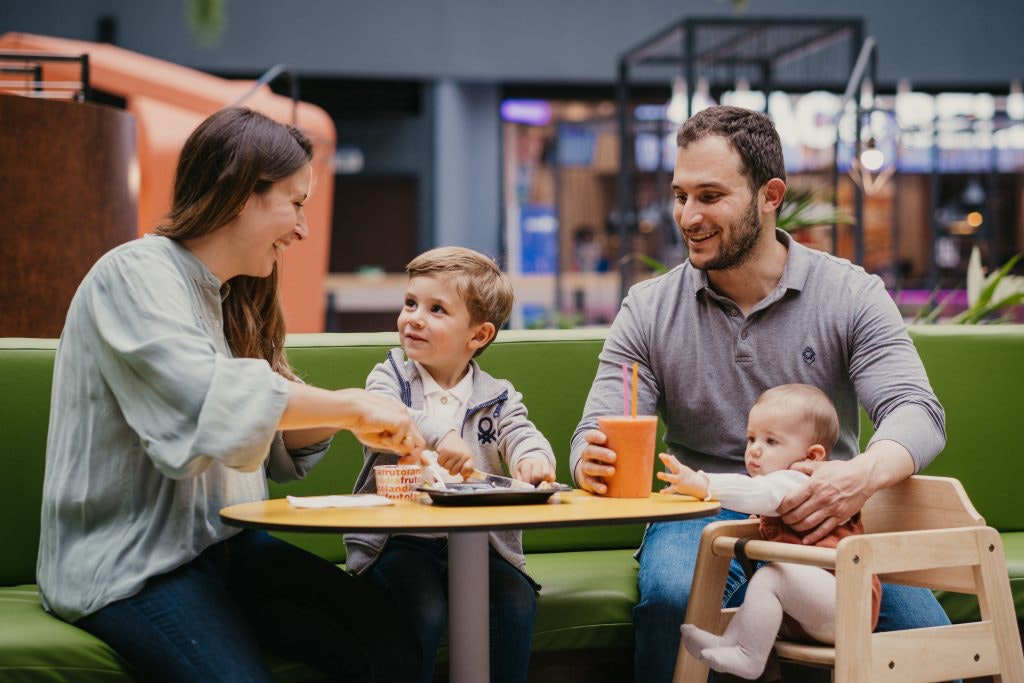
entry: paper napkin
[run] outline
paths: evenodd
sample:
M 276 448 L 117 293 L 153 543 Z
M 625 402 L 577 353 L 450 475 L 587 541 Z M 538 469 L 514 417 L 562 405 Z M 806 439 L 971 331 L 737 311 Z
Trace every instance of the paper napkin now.
M 288 495 L 287 502 L 294 508 L 349 508 L 383 506 L 392 505 L 393 501 L 375 494 L 357 494 L 353 495 L 333 495 L 301 497 Z

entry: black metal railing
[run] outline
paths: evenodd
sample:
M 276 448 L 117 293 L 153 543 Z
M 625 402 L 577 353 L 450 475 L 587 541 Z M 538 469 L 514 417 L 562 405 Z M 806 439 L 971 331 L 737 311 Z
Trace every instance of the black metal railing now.
M 79 101 L 91 101 L 89 54 L 67 55 L 29 51 L 9 50 L 0 53 L 0 91 L 32 97 L 56 99 L 71 99 Z M 66 81 L 45 79 L 44 64 L 53 62 L 78 62 L 80 66 L 80 76 L 78 81 Z M 25 80 L 7 77 L 25 75 Z

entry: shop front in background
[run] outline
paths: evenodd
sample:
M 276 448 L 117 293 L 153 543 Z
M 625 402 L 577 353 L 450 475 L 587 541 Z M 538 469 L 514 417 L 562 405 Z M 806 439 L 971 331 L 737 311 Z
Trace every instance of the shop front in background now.
M 853 115 L 833 124 L 840 97 L 833 93 L 709 93 L 703 107 L 719 101 L 768 111 L 783 139 L 789 186 L 817 198 L 808 211 L 826 215 L 836 207 L 852 219 L 856 184 L 863 193 L 864 266 L 901 292 L 963 288 L 970 250 L 978 245 L 987 268 L 996 267 L 1024 248 L 1024 98 L 1015 85 L 1006 93 L 919 93 L 903 88 L 899 94 L 873 95 L 868 125 L 862 129 L 861 156 L 854 161 Z M 532 298 L 524 303 L 519 323 L 529 328 L 604 324 L 613 318 L 619 303 L 620 271 L 635 282 L 681 262 L 686 254 L 671 218 L 671 189 L 677 124 L 667 121 L 669 105 L 650 102 L 632 104 L 633 185 L 635 212 L 623 247 L 616 230 L 618 198 L 619 138 L 612 101 L 505 100 L 503 107 L 505 233 L 510 269 L 524 280 Z M 794 237 L 809 246 L 854 260 L 854 225 L 824 223 L 795 230 Z

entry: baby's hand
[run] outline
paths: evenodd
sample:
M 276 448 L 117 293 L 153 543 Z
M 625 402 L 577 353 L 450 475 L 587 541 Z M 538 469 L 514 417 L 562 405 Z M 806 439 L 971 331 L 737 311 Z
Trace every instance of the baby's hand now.
M 437 459 L 438 464 L 453 475 L 461 474 L 466 479 L 474 470 L 472 462 L 473 454 L 462 438 L 453 430 L 440 440 L 436 445 Z
M 516 466 L 513 474 L 513 478 L 535 485 L 544 481 L 554 481 L 555 477 L 555 473 L 554 469 L 546 458 L 538 456 L 526 456 L 520 460 Z
M 670 471 L 656 473 L 659 480 L 669 482 L 669 486 L 665 487 L 661 492 L 689 495 L 702 500 L 707 497 L 709 482 L 707 476 L 679 462 L 673 455 L 663 453 L 658 456 Z

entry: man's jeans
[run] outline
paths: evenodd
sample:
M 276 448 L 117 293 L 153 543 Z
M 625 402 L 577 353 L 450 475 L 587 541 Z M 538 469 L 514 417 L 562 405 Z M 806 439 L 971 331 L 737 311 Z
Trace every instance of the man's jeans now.
M 77 621 L 77 625 L 108 643 L 148 681 L 257 682 L 272 681 L 263 650 L 315 666 L 333 678 L 354 681 L 412 681 L 419 667 L 419 653 L 412 632 L 402 625 L 397 611 L 364 580 L 350 576 L 324 559 L 259 531 L 244 531 L 205 550 L 198 558 L 170 572 L 150 579 L 140 593 L 115 602 Z
M 686 521 L 655 523 L 648 528 L 641 548 L 639 578 L 640 601 L 633 610 L 636 633 L 635 680 L 647 683 L 669 683 L 672 679 L 680 638 L 679 627 L 684 618 L 701 534 L 705 526 L 714 521 L 748 519 L 748 515 L 724 509 L 717 516 Z M 948 618 L 929 590 L 888 584 L 883 584 L 878 631 L 888 631 L 950 624 Z M 731 563 L 725 591 L 724 606 L 735 606 L 741 603 L 747 580 L 736 560 Z

